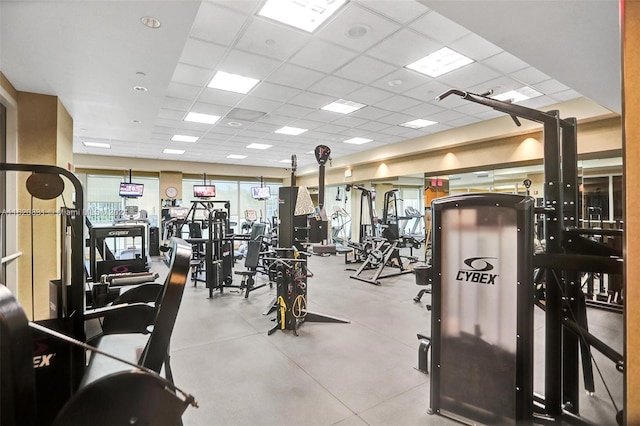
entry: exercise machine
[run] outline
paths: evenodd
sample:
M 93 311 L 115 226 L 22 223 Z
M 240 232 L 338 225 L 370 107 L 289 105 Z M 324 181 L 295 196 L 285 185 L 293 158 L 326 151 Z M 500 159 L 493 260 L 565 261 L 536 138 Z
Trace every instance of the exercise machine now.
M 591 350 L 596 349 L 615 364 L 617 370 L 624 372 L 624 360 L 621 354 L 601 341 L 588 330 L 585 298 L 580 286 L 580 273 L 599 272 L 621 276 L 623 270 L 622 251 L 614 247 L 609 247 L 586 237 L 595 233 L 604 234 L 604 230 L 583 229 L 578 227 L 577 122 L 575 118 L 561 119 L 558 111 L 544 112 L 488 97 L 492 93 L 476 94 L 452 88 L 436 99 L 442 100 L 451 95 L 492 108 L 510 115 L 516 125 L 520 125 L 519 117 L 542 124 L 544 143 L 544 205 L 535 209 L 535 213 L 543 217 L 545 248 L 544 252 L 534 256 L 528 276 L 533 276 L 534 267 L 543 271 L 544 283 L 543 299 L 535 304 L 545 311 L 545 348 L 544 395 L 533 394 L 533 398 L 517 404 L 524 419 L 532 416 L 559 421 L 566 419 L 581 421 L 579 402 L 579 355 L 582 359 L 584 386 L 589 393 L 594 391 Z M 439 390 L 432 388 L 432 411 L 437 413 L 440 407 Z M 436 312 L 436 289 L 434 272 L 434 325 L 443 320 Z M 439 250 L 436 246 L 434 233 L 434 263 Z M 526 388 L 519 387 L 520 391 L 528 394 L 530 390 L 528 384 Z M 516 362 L 520 363 L 529 355 L 525 352 Z M 477 269 L 479 264 L 472 262 L 466 266 Z M 440 226 L 434 216 L 434 231 Z M 623 413 L 618 412 L 616 418 L 620 423 Z M 529 279 L 524 276 L 520 283 L 528 283 Z M 616 402 L 611 398 L 612 405 L 617 410 Z M 433 342 L 435 359 L 436 338 Z M 619 230 L 609 230 L 621 235 Z M 432 359 L 432 367 L 438 363 Z

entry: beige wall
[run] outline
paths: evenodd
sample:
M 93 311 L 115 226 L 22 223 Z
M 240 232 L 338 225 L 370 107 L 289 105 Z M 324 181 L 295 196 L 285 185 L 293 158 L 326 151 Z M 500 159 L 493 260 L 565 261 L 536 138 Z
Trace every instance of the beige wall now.
M 60 218 L 55 214 L 17 215 L 17 239 L 18 249 L 24 253 L 18 261 L 18 299 L 29 316 L 35 319 L 49 318 L 49 280 L 60 279 L 60 241 L 59 237 Z M 18 140 L 17 161 L 21 163 L 55 165 L 66 167 L 72 160 L 72 120 L 65 108 L 56 97 L 18 91 Z M 28 173 L 19 173 L 17 181 L 17 207 L 21 210 L 34 209 L 47 212 L 56 212 L 60 206 L 56 200 L 41 200 L 32 198 L 25 189 Z M 67 192 L 66 197 L 67 203 L 71 205 L 71 193 Z
M 640 255 L 640 217 L 637 213 L 640 209 L 640 140 L 640 126 L 638 122 L 640 115 L 640 102 L 638 95 L 640 88 L 640 19 L 640 1 L 623 1 L 622 28 L 623 62 L 623 91 L 624 145 L 625 154 L 624 165 L 625 193 L 625 289 L 626 293 L 625 320 L 626 341 L 625 346 L 625 409 L 626 424 L 631 425 L 640 424 L 640 334 L 637 329 L 640 322 L 640 287 L 638 283 L 640 275 L 640 262 L 636 262 Z
M 178 195 L 174 198 L 179 200 L 183 198 L 182 191 L 182 180 L 183 176 L 181 172 L 165 171 L 160 171 L 159 177 L 160 199 L 168 199 L 165 193 L 166 189 L 171 186 L 175 187 L 178 191 Z
M 344 175 L 346 168 L 335 166 L 326 170 L 326 184 L 355 183 L 406 175 L 419 175 L 425 173 L 432 175 L 443 175 L 463 170 L 494 168 L 543 162 L 542 132 L 536 128 L 527 133 L 447 148 L 418 152 L 408 156 L 349 167 L 352 175 L 348 179 Z M 578 154 L 582 156 L 593 156 L 601 152 L 614 152 L 619 154 L 622 146 L 620 118 L 610 117 L 597 121 L 578 124 Z M 317 186 L 317 174 L 309 173 L 303 176 L 298 176 L 298 185 Z

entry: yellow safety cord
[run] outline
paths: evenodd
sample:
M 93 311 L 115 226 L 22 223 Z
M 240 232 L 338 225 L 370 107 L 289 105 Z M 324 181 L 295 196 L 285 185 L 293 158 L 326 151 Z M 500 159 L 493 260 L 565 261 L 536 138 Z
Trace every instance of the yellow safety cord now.
M 280 312 L 280 327 L 281 329 L 285 329 L 285 322 L 286 304 L 285 299 L 281 296 L 278 297 L 278 301 Z

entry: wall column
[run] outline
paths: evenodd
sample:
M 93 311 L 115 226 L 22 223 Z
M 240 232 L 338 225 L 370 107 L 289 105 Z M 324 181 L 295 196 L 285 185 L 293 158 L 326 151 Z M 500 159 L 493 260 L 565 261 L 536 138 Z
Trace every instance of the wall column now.
M 640 263 L 636 261 L 640 255 L 640 177 L 640 125 L 637 120 L 640 115 L 640 55 L 640 2 L 621 0 L 621 20 L 623 88 L 623 134 L 625 205 L 624 211 L 625 235 L 625 335 L 626 339 L 625 350 L 625 402 L 624 407 L 626 419 L 625 425 L 640 424 L 640 334 L 637 330 L 637 326 L 640 322 Z
M 54 214 L 17 214 L 18 249 L 24 253 L 18 261 L 18 282 L 17 295 L 28 316 L 33 319 L 49 318 L 49 281 L 60 278 L 60 217 L 56 213 L 62 205 L 62 200 L 41 200 L 30 197 L 25 185 L 30 173 L 20 173 L 17 178 L 17 204 L 18 212 L 27 212 L 32 209 L 37 212 Z M 71 117 L 56 97 L 18 91 L 18 138 L 17 161 L 21 163 L 53 165 L 70 169 L 73 156 L 72 146 L 73 134 Z M 66 204 L 72 207 L 72 194 L 70 189 L 63 194 Z M 65 185 L 70 184 L 65 180 Z

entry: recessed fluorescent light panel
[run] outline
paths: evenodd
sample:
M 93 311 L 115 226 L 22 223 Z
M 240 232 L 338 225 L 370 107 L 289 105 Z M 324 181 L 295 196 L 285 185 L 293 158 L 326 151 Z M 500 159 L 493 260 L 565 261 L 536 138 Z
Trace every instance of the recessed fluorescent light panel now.
M 176 134 L 172 136 L 171 141 L 178 142 L 187 142 L 192 143 L 196 142 L 199 138 L 194 136 L 182 135 Z
M 255 149 L 262 149 L 262 150 L 270 148 L 272 145 L 256 143 L 252 143 L 248 145 L 247 144 L 246 148 Z
M 403 123 L 399 125 L 405 127 L 406 127 L 414 129 L 419 129 L 436 124 L 438 123 L 433 121 L 422 119 L 418 119 Z
M 203 113 L 189 112 L 183 121 L 200 123 L 207 124 L 214 124 L 222 117 L 215 115 L 205 114 Z
M 171 154 L 180 155 L 184 154 L 185 150 L 167 148 L 163 150 L 164 155 L 165 154 Z
M 287 163 L 291 164 L 292 162 L 292 160 L 290 159 L 285 159 L 278 161 L 281 163 Z
M 493 96 L 494 99 L 504 101 L 510 101 L 514 103 L 537 97 L 544 94 L 528 86 L 524 86 L 524 87 L 514 90 L 509 91 L 499 95 Z
M 92 142 L 88 142 L 87 141 L 83 142 L 84 147 L 103 148 L 111 148 L 111 145 L 108 143 Z
M 299 135 L 309 130 L 307 129 L 292 127 L 285 126 L 275 131 L 275 133 L 289 135 Z
M 340 99 L 336 101 L 325 106 L 320 109 L 324 110 L 344 114 L 348 114 L 360 109 L 366 106 L 366 105 L 351 101 Z
M 230 154 L 225 158 L 232 159 L 244 159 L 248 157 L 245 155 Z
M 209 88 L 213 88 L 228 91 L 244 94 L 248 93 L 260 80 L 235 74 L 228 73 L 218 70 L 208 85 Z
M 408 68 L 434 78 L 460 68 L 473 62 L 474 60 L 458 53 L 451 49 L 445 47 L 421 59 L 406 66 Z
M 353 144 L 358 145 L 364 144 L 373 141 L 372 139 L 363 138 L 359 137 L 356 137 L 342 141 L 345 143 Z
M 347 0 L 268 0 L 258 14 L 285 24 L 308 32 L 312 32 L 324 22 L 344 4 Z

